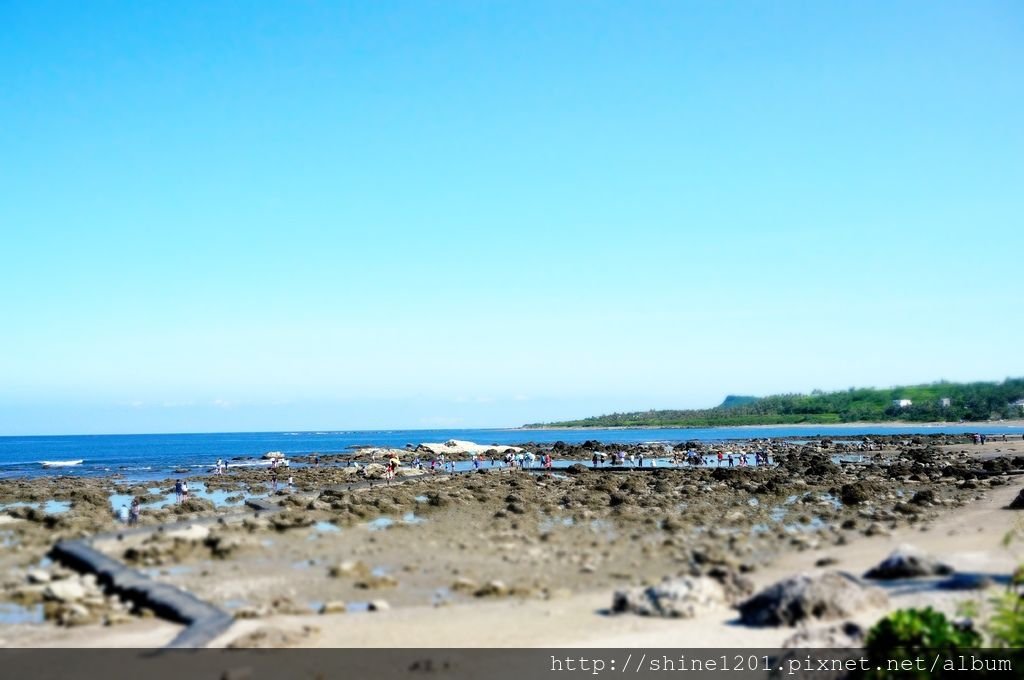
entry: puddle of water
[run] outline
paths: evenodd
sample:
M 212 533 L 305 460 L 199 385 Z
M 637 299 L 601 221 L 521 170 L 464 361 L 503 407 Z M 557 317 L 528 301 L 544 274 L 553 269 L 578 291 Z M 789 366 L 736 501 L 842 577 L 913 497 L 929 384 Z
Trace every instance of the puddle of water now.
M 369 609 L 369 602 L 346 602 L 346 608 L 347 612 L 367 612 Z
M 753 507 L 757 507 L 760 503 L 758 498 L 752 497 L 747 500 L 747 504 Z
M 825 493 L 821 495 L 821 499 L 829 502 L 835 510 L 841 509 L 843 505 L 841 500 L 829 493 Z
M 0 624 L 8 625 L 25 624 L 37 624 L 44 622 L 43 604 L 32 605 L 28 607 L 13 603 L 5 602 L 0 602 Z
M 203 482 L 190 483 L 190 496 L 207 500 L 214 504 L 216 508 L 229 507 L 237 507 L 244 503 L 248 495 L 240 490 L 208 490 Z M 147 489 L 148 495 L 160 495 L 161 499 L 153 502 L 143 503 L 142 508 L 156 509 L 166 507 L 175 503 L 177 499 L 172 487 L 168 489 L 154 487 Z M 116 514 L 122 505 L 130 507 L 134 496 L 130 494 L 121 494 L 115 493 L 110 496 L 111 507 Z
M 790 533 L 809 532 L 813 532 L 825 527 L 825 522 L 819 517 L 813 515 L 808 523 L 794 522 L 787 523 L 783 526 L 784 530 Z
M 53 515 L 65 513 L 70 510 L 71 504 L 69 501 L 47 500 L 42 503 L 32 502 L 16 502 L 5 504 L 0 504 L 0 513 L 9 508 L 24 507 L 29 507 L 41 509 L 44 513 Z
M 377 531 L 387 529 L 395 525 L 396 521 L 392 518 L 388 517 L 380 517 L 368 522 L 363 525 L 372 531 Z M 403 524 L 411 525 L 420 524 L 426 521 L 426 519 L 418 516 L 412 512 L 405 513 L 400 521 Z
M 0 531 L 0 547 L 8 548 L 17 545 L 19 541 L 14 532 L 9 530 Z
M 314 531 L 320 533 L 336 533 L 340 532 L 340 528 L 336 525 L 328 521 L 321 520 L 315 523 L 313 526 Z
M 271 539 L 262 539 L 260 542 L 262 547 L 268 547 L 268 548 L 274 545 L 274 541 Z
M 420 503 L 424 503 L 429 501 L 429 498 L 425 495 L 419 495 L 414 498 L 415 501 Z
M 249 606 L 249 602 L 245 600 L 239 599 L 232 599 L 224 602 L 223 605 L 226 609 L 231 610 L 236 610 L 245 607 Z
M 573 526 L 575 522 L 573 517 L 569 516 L 561 517 L 554 517 L 542 515 L 539 525 L 539 530 L 543 532 L 548 532 L 558 526 Z

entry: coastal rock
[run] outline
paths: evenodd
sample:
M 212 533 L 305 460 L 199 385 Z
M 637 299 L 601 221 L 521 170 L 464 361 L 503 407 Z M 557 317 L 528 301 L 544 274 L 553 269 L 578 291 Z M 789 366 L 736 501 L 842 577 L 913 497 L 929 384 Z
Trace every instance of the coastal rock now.
M 369 602 L 367 607 L 368 611 L 373 612 L 381 612 L 390 610 L 390 604 L 385 600 L 379 600 L 373 600 Z
M 904 545 L 897 548 L 884 560 L 865 574 L 865 578 L 876 580 L 884 580 L 925 577 L 952 574 L 954 570 L 950 566 L 940 562 L 934 558 L 921 552 L 912 546 Z
M 347 612 L 347 607 L 345 601 L 327 601 L 319 608 L 319 613 L 323 615 L 326 614 L 335 614 Z
M 917 491 L 911 499 L 910 503 L 916 505 L 934 505 L 937 501 L 937 499 L 934 491 L 930 489 L 924 489 L 926 490 Z
M 885 606 L 889 599 L 881 589 L 864 585 L 849 573 L 832 571 L 817 575 L 804 573 L 777 582 L 739 605 L 742 624 L 754 626 L 793 626 L 811 619 L 824 620 L 845 618 L 865 609 Z
M 308 639 L 320 633 L 319 628 L 312 626 L 304 626 L 298 631 L 288 630 L 272 627 L 263 627 L 234 639 L 227 647 L 232 648 L 282 648 L 298 646 L 304 644 L 308 644 Z
M 851 620 L 843 623 L 824 628 L 812 629 L 803 629 L 783 642 L 782 647 L 786 649 L 801 648 L 829 648 L 833 649 L 859 647 L 863 646 L 866 635 L 864 628 Z
M 210 549 L 212 557 L 220 559 L 225 559 L 230 557 L 243 548 L 253 545 L 253 543 L 241 536 L 222 534 L 208 536 L 204 544 Z
M 183 514 L 211 512 L 215 510 L 214 504 L 210 501 L 202 498 L 190 497 L 189 499 L 173 506 L 173 512 L 179 515 Z
M 510 594 L 510 590 L 506 584 L 499 580 L 492 580 L 474 592 L 475 597 L 503 597 Z
M 47 618 L 56 621 L 59 625 L 70 627 L 93 624 L 98 622 L 98 617 L 95 613 L 85 606 L 76 602 L 69 603 L 65 602 L 60 604 L 53 608 L 44 611 Z
M 273 527 L 279 531 L 285 531 L 289 529 L 307 527 L 315 524 L 315 519 L 311 516 L 303 512 L 295 510 L 287 510 L 276 514 L 270 518 L 270 522 Z
M 513 446 L 502 446 L 494 447 L 487 445 L 481 445 L 467 441 L 451 439 L 441 443 L 421 443 L 417 450 L 437 455 L 469 454 L 484 455 L 492 455 L 496 453 L 504 454 L 507 452 L 518 453 L 524 450 Z
M 21 586 L 5 592 L 4 595 L 14 602 L 24 605 L 33 605 L 43 601 L 46 585 L 40 584 L 30 584 Z
M 371 569 L 364 562 L 356 560 L 346 560 L 337 565 L 331 566 L 328 571 L 328 575 L 333 578 L 348 577 L 364 577 L 370 575 Z
M 52 578 L 50 572 L 42 569 L 31 569 L 26 572 L 26 579 L 29 584 L 47 584 L 51 582 Z
M 1024 490 L 1023 488 L 1009 505 L 1009 509 L 1024 509 Z
M 463 577 L 460 577 L 454 581 L 450 589 L 453 592 L 463 592 L 472 593 L 479 589 L 479 587 L 477 583 L 471 579 Z
M 754 584 L 750 579 L 740 574 L 737 570 L 724 566 L 719 565 L 711 568 L 706 575 L 719 583 L 723 590 L 726 602 L 732 604 L 743 598 L 749 597 L 754 591 Z
M 43 595 L 44 599 L 66 603 L 77 602 L 83 599 L 86 595 L 86 590 L 84 586 L 80 581 L 74 580 L 55 581 L 47 585 L 43 591 Z
M 363 476 L 367 479 L 381 479 L 383 476 L 386 469 L 384 465 L 377 463 L 371 463 L 363 468 Z
M 97 508 L 109 509 L 108 495 L 98 490 L 90 488 L 73 489 L 70 494 L 72 505 L 75 509 L 79 509 L 90 506 Z
M 843 485 L 840 491 L 840 499 L 844 505 L 850 506 L 862 504 L 876 497 L 879 493 L 879 488 L 875 485 L 866 481 L 859 481 Z
M 398 581 L 395 577 L 388 575 L 372 575 L 354 584 L 356 588 L 368 590 L 373 589 L 388 588 L 397 587 Z
M 653 616 L 669 618 L 693 618 L 701 612 L 724 604 L 726 600 L 724 589 L 718 581 L 705 577 L 684 577 L 676 579 L 666 580 L 654 586 L 616 591 L 613 596 L 611 612 L 616 613 L 631 613 L 643 616 Z

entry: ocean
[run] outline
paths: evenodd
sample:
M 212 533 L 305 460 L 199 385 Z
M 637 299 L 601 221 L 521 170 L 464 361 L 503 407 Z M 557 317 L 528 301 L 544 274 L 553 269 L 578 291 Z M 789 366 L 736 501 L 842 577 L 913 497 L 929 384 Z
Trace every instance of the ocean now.
M 775 426 L 734 428 L 652 429 L 547 429 L 543 430 L 487 429 L 345 431 L 181 434 L 41 436 L 0 437 L 0 478 L 67 475 L 80 476 L 99 476 L 119 473 L 134 479 L 165 479 L 177 469 L 189 468 L 198 474 L 211 468 L 219 458 L 229 462 L 258 457 L 269 451 L 280 451 L 287 455 L 343 453 L 362 446 L 383 446 L 400 448 L 425 442 L 441 442 L 451 439 L 467 440 L 482 444 L 552 443 L 558 441 L 577 443 L 589 440 L 624 443 L 697 441 L 722 441 L 753 438 L 798 439 L 819 435 L 840 439 L 856 439 L 869 434 L 920 434 L 984 432 L 996 436 L 1004 434 L 1017 438 L 1024 434 L 1024 427 L 993 424 L 953 425 L 919 425 L 896 424 L 868 427 L 832 426 L 809 427 Z M 75 467 L 45 468 L 41 462 L 79 460 L 84 461 Z

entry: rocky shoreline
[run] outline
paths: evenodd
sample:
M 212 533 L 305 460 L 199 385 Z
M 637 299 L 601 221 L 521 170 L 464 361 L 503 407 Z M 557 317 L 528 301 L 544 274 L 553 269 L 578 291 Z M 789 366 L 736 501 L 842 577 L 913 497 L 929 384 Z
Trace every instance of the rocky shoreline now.
M 971 505 L 993 489 L 1014 484 L 1024 469 L 1024 456 L 1002 452 L 996 441 L 980 456 L 965 437 L 884 435 L 850 441 L 743 441 L 717 445 L 685 441 L 666 450 L 664 444 L 520 444 L 518 450 L 581 463 L 547 473 L 531 473 L 490 464 L 503 448 L 447 452 L 445 457 L 462 461 L 481 453 L 486 461 L 479 470 L 460 474 L 433 473 L 408 467 L 414 458 L 437 454 L 422 449 L 401 452 L 405 474 L 389 485 L 381 481 L 381 450 L 366 450 L 337 459 L 321 455 L 319 466 L 296 466 L 279 474 L 294 482 L 271 491 L 266 469 L 232 468 L 224 475 L 191 475 L 188 482 L 208 496 L 161 507 L 154 505 L 173 492 L 173 478 L 158 484 L 125 485 L 116 478 L 44 478 L 0 481 L 4 541 L 2 601 L 35 615 L 30 625 L 64 627 L 129 624 L 151 614 L 102 591 L 94 581 L 49 562 L 46 556 L 56 541 L 115 532 L 94 546 L 107 555 L 229 611 L 238 619 L 337 613 L 428 605 L 438 607 L 495 599 L 552 600 L 583 592 L 614 592 L 631 587 L 652 588 L 666 579 L 713 579 L 728 590 L 787 553 L 841 545 L 911 527 L 925 529 L 946 512 Z M 771 466 L 725 467 L 666 466 L 609 474 L 609 467 L 591 465 L 594 453 L 672 456 L 673 451 L 713 457 L 719 450 L 769 452 Z M 143 497 L 142 531 L 120 531 L 112 512 L 111 495 Z M 252 512 L 241 501 L 263 497 L 282 508 L 274 514 Z M 46 502 L 63 502 L 60 512 L 46 512 Z M 184 522 L 185 529 L 160 530 L 170 522 Z

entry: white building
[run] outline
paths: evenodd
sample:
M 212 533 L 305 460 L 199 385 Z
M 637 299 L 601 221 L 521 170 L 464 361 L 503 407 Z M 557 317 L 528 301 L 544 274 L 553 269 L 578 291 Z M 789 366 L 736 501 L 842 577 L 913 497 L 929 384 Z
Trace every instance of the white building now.
M 912 400 L 908 399 L 894 399 L 892 402 L 893 406 L 900 408 L 906 408 L 912 406 Z
M 943 408 L 949 408 L 951 405 L 951 398 L 945 397 L 947 398 L 941 398 L 940 401 L 940 406 Z
M 1024 411 L 1024 398 L 1015 401 L 1011 403 L 1011 406 L 1015 407 L 1021 410 L 1022 411 Z

